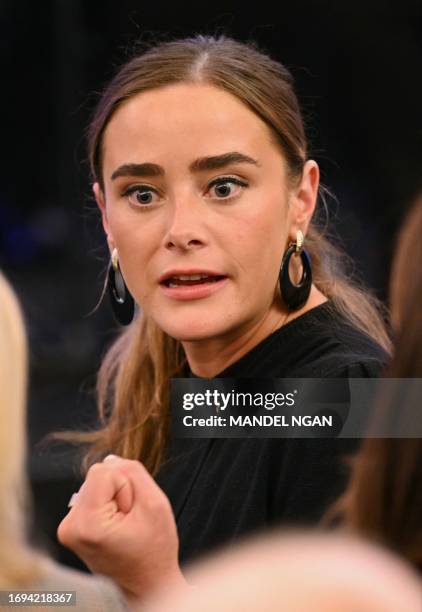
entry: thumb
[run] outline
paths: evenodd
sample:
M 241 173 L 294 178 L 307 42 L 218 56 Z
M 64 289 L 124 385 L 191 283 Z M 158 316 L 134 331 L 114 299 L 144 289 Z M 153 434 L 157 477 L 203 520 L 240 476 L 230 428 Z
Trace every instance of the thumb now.
M 118 470 L 119 464 L 122 460 L 117 455 L 108 455 L 103 461 L 108 467 L 112 466 L 112 469 L 119 472 L 118 488 L 113 496 L 117 506 L 117 511 L 127 514 L 131 511 L 134 501 L 134 494 L 132 485 L 129 479 L 123 473 Z
M 115 495 L 114 500 L 117 506 L 117 511 L 121 512 L 126 514 L 130 512 L 133 506 L 134 498 L 132 485 L 130 481 L 126 478 L 121 484 L 118 490 Z

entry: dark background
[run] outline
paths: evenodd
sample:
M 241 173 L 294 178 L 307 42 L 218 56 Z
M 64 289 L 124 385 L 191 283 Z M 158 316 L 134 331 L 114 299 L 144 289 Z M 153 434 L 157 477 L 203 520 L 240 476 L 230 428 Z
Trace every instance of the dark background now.
M 323 181 L 338 197 L 329 204 L 334 226 L 346 251 L 353 257 L 362 276 L 381 299 L 386 300 L 389 269 L 397 229 L 409 204 L 422 187 L 422 5 L 413 0 L 359 3 L 331 1 L 279 2 L 276 13 L 263 5 L 250 11 L 244 3 L 204 4 L 83 0 L 5 1 L 0 2 L 1 95 L 0 265 L 15 287 L 23 305 L 29 335 L 31 363 L 29 412 L 30 470 L 35 500 L 35 533 L 59 558 L 73 564 L 74 558 L 54 545 L 54 529 L 66 510 L 67 499 L 78 486 L 73 452 L 39 443 L 48 432 L 67 427 L 85 427 L 95 423 L 95 406 L 92 390 L 101 355 L 116 331 L 106 304 L 90 315 L 100 296 L 108 258 L 96 208 L 91 199 L 84 133 L 99 92 L 122 62 L 130 56 L 136 43 L 193 35 L 223 33 L 245 41 L 252 39 L 288 66 L 295 78 L 296 87 L 306 120 L 312 155 L 321 165 Z

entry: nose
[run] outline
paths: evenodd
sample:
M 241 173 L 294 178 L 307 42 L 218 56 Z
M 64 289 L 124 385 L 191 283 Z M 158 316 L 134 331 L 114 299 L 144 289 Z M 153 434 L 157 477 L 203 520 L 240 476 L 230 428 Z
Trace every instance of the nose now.
M 201 207 L 200 202 L 194 198 L 184 197 L 174 201 L 168 221 L 166 232 L 164 238 L 164 244 L 167 249 L 195 249 L 203 247 L 206 243 L 205 235 L 204 218 L 205 211 Z

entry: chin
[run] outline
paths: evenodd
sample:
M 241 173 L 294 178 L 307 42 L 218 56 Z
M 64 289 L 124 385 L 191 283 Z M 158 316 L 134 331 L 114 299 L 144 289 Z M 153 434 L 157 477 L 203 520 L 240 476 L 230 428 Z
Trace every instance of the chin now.
M 218 335 L 212 330 L 206 330 L 196 331 L 190 326 L 185 328 L 166 330 L 165 330 L 167 334 L 176 339 L 182 342 L 192 342 L 204 340 L 212 338 Z
M 167 322 L 157 322 L 157 325 L 166 333 L 170 336 L 180 341 L 193 342 L 213 338 L 225 332 L 222 325 L 213 324 L 209 321 L 200 320 L 196 321 L 192 318 L 191 320 L 176 322 L 177 321 Z

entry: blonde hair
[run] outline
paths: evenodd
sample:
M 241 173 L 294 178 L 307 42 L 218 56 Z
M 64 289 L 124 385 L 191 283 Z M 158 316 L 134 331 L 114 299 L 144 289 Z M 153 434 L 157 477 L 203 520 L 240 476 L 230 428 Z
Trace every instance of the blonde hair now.
M 89 156 L 93 180 L 103 188 L 102 167 L 102 143 L 104 132 L 115 111 L 130 98 L 143 92 L 168 85 L 183 82 L 211 84 L 235 96 L 266 123 L 274 140 L 286 159 L 289 177 L 293 181 L 300 179 L 307 156 L 307 145 L 303 123 L 291 76 L 285 67 L 257 49 L 254 43 L 245 44 L 223 36 L 217 37 L 198 35 L 192 38 L 162 43 L 135 57 L 121 68 L 102 95 L 89 128 L 88 139 Z M 162 463 L 169 422 L 169 379 L 180 375 L 186 361 L 180 341 L 170 337 L 155 324 L 152 318 L 141 312 L 139 317 L 123 332 L 106 356 L 99 372 L 97 389 L 102 428 L 97 432 L 63 435 L 61 439 L 84 441 L 90 444 L 84 463 L 85 467 L 109 452 L 140 460 L 154 474 Z M 317 223 L 313 222 L 306 237 L 306 246 L 312 260 L 314 283 L 349 322 L 373 338 L 388 351 L 389 341 L 379 310 L 378 302 L 343 273 L 344 255 L 325 238 Z
M 26 414 L 27 358 L 26 336 L 21 311 L 16 297 L 4 276 L 0 273 L 0 467 L 0 588 L 21 587 L 34 581 L 42 574 L 41 557 L 30 549 L 26 540 L 26 532 L 25 515 L 28 509 L 28 485 L 25 473 L 26 445 L 26 434 L 25 430 Z

